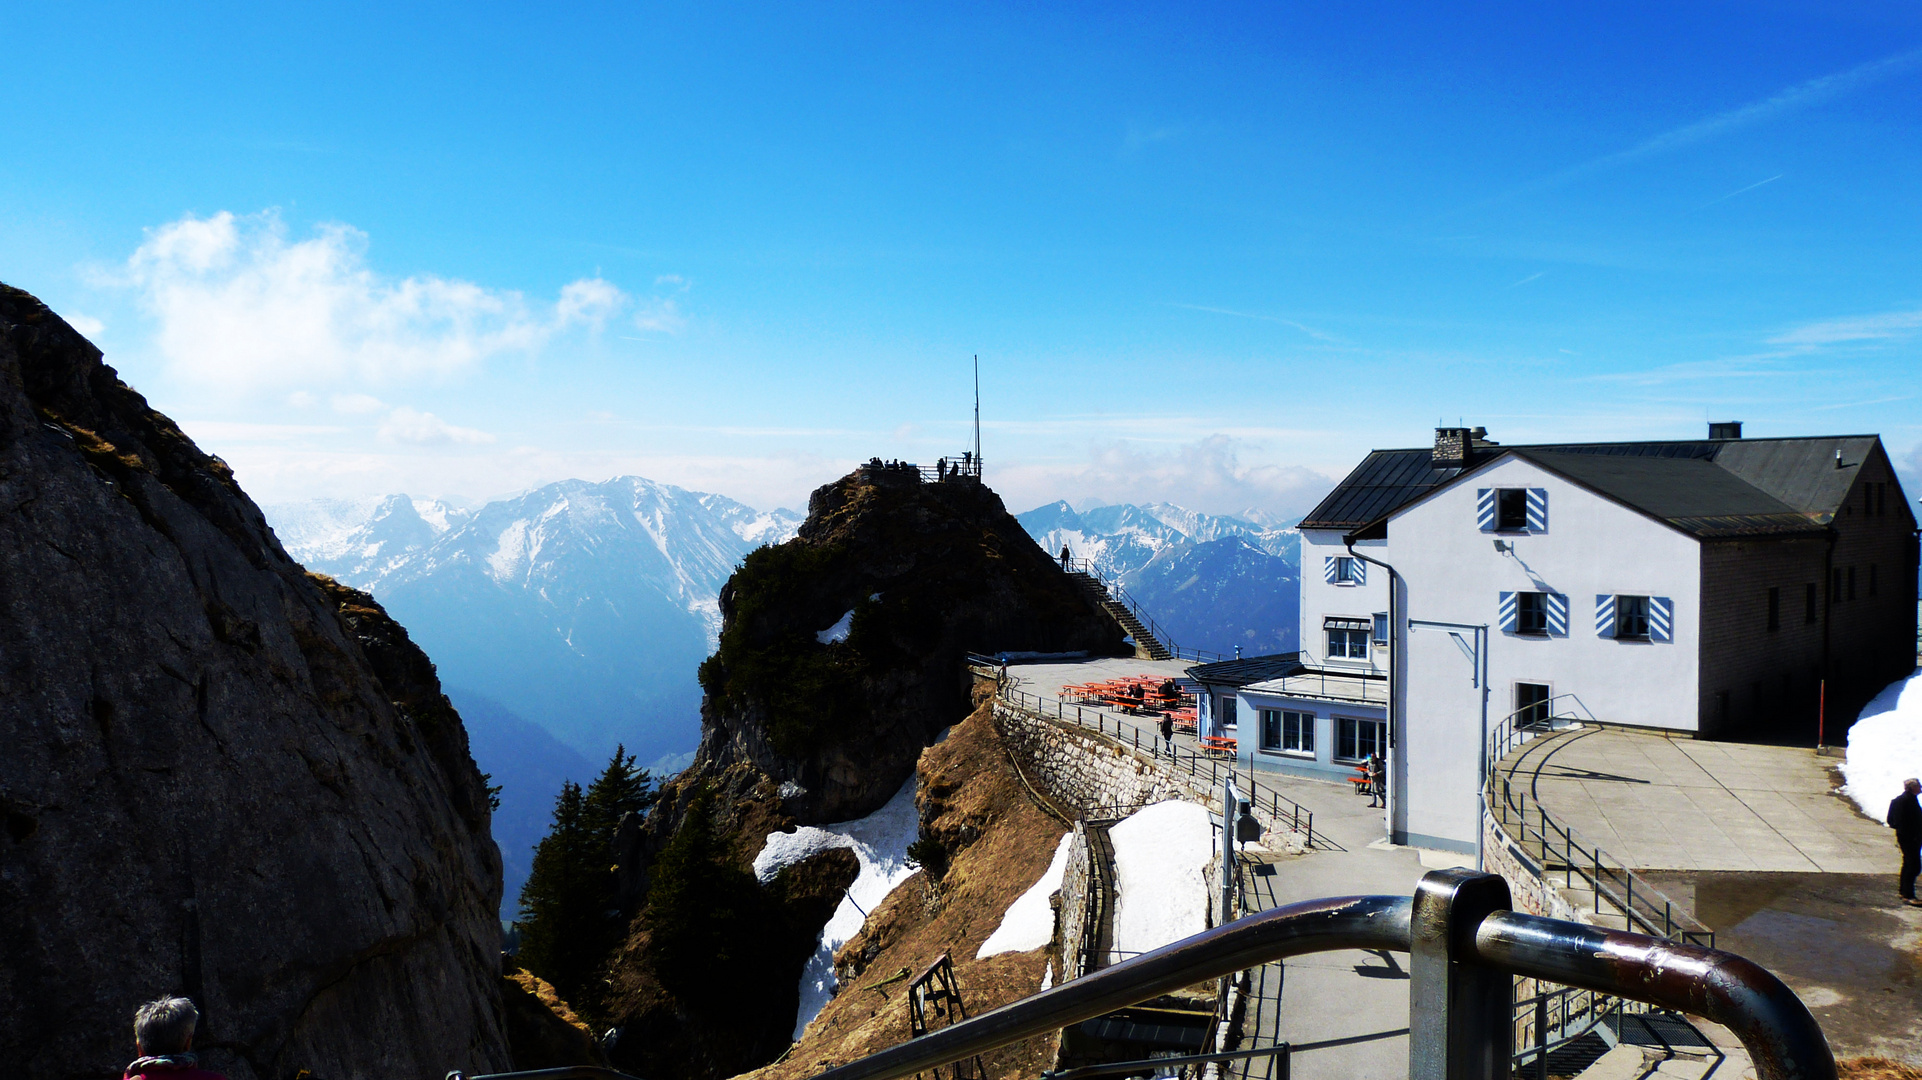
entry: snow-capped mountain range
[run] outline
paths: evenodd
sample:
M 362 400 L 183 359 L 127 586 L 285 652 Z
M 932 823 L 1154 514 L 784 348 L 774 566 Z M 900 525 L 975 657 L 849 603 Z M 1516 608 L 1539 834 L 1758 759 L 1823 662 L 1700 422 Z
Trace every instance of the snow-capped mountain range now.
M 1292 526 L 1256 509 L 1237 517 L 1209 515 L 1167 503 L 1106 505 L 1078 512 L 1062 500 L 1016 516 L 1026 529 L 1052 555 L 1067 547 L 1076 558 L 1091 560 L 1104 575 L 1116 579 L 1180 646 L 1231 655 L 1237 647 L 1250 656 L 1296 649 L 1299 603 L 1299 534 Z
M 478 692 L 536 723 L 590 758 L 605 758 L 619 741 L 646 761 L 690 750 L 698 737 L 697 665 L 713 648 L 720 624 L 719 589 L 748 550 L 790 537 L 801 519 L 787 510 L 761 513 L 734 501 L 632 476 L 601 482 L 563 481 L 471 510 L 400 495 L 352 503 L 324 502 L 264 508 L 285 547 L 306 565 L 374 594 L 433 657 L 451 694 Z

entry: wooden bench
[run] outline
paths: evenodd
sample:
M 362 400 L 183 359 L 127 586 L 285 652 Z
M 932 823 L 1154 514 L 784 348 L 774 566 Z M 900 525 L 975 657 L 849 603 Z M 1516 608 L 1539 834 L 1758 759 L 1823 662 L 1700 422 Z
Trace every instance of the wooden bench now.
M 1237 742 L 1234 738 L 1219 736 L 1203 736 L 1198 740 L 1204 751 L 1214 754 L 1224 754 L 1232 756 L 1236 753 Z

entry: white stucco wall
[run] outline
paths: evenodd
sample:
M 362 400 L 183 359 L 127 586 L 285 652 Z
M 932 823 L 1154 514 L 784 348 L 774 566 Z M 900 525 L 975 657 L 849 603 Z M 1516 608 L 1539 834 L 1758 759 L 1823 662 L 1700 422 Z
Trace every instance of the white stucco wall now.
M 1379 566 L 1365 566 L 1365 582 L 1360 585 L 1329 585 L 1324 578 L 1325 558 L 1348 556 L 1338 531 L 1306 529 L 1301 530 L 1301 590 L 1299 640 L 1302 662 L 1311 666 L 1342 670 L 1386 671 L 1386 657 L 1379 645 L 1372 645 L 1367 662 L 1326 657 L 1325 618 L 1333 617 L 1366 619 L 1388 610 L 1388 575 Z M 1382 558 L 1385 546 L 1381 541 L 1364 541 L 1354 545 L 1357 552 L 1372 558 Z
M 1404 581 L 1396 638 L 1406 642 L 1398 690 L 1403 720 L 1391 761 L 1392 829 L 1402 841 L 1472 851 L 1480 824 L 1478 799 L 1483 689 L 1471 685 L 1471 665 L 1461 646 L 1475 644 L 1470 630 L 1459 644 L 1443 631 L 1406 631 L 1410 619 L 1488 626 L 1487 721 L 1492 725 L 1513 711 L 1517 682 L 1549 685 L 1556 713 L 1609 723 L 1694 732 L 1698 714 L 1700 554 L 1696 540 L 1521 459 L 1505 459 L 1393 514 L 1384 540 L 1357 545 L 1357 550 L 1395 566 Z M 1301 641 L 1319 662 L 1325 615 L 1360 617 L 1388 609 L 1388 574 L 1372 566 L 1362 587 L 1331 586 L 1322 579 L 1323 556 L 1344 553 L 1337 534 L 1304 529 Z M 1665 596 L 1673 602 L 1672 641 L 1624 641 L 1595 634 L 1597 594 Z M 1476 521 L 1478 488 L 1544 488 L 1548 501 L 1548 529 L 1531 533 L 1485 533 Z M 1569 601 L 1568 633 L 1546 637 L 1501 632 L 1498 595 L 1504 591 L 1561 592 Z M 1377 644 L 1371 651 L 1373 664 L 1386 668 L 1389 650 Z M 1514 545 L 1513 553 L 1497 553 L 1494 538 Z

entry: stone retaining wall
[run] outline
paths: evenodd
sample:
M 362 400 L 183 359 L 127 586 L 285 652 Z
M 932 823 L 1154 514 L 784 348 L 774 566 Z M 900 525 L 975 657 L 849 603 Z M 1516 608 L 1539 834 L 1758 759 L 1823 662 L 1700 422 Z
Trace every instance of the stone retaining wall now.
M 1094 885 L 1091 862 L 1091 851 L 1084 823 L 1076 822 L 1062 884 L 1057 894 L 1057 931 L 1055 939 L 1058 954 L 1056 982 L 1065 982 L 1085 974 L 1090 935 L 1097 929 L 1088 925 L 1092 907 L 1089 891 Z
M 994 713 L 998 728 L 1014 750 L 1030 780 L 1064 808 L 1082 817 L 1117 819 L 1153 803 L 1175 798 L 1206 802 L 1207 796 L 1185 783 L 1171 771 L 1159 767 L 1155 761 L 1102 736 L 997 702 Z
M 1587 924 L 1590 920 L 1572 905 L 1562 891 L 1544 877 L 1540 867 L 1515 844 L 1491 814 L 1483 814 L 1484 841 L 1484 867 L 1487 872 L 1499 874 L 1508 882 L 1514 910 L 1538 916 Z

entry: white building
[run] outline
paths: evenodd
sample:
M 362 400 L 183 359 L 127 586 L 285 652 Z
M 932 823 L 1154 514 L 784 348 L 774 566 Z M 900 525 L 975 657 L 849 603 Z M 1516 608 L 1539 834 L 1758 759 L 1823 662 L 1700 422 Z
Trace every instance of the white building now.
M 1815 740 L 1822 700 L 1831 715 L 1851 716 L 1879 687 L 1912 669 L 1916 614 L 1916 525 L 1877 437 L 1741 440 L 1738 425 L 1718 425 L 1703 441 L 1500 447 L 1468 429 L 1438 429 L 1434 448 L 1374 452 L 1302 522 L 1302 587 L 1299 671 L 1241 688 L 1239 753 L 1302 769 L 1342 770 L 1384 743 L 1390 782 L 1389 832 L 1395 841 L 1466 852 L 1476 845 L 1483 730 L 1507 717 L 1561 717 L 1724 738 L 1766 733 Z

